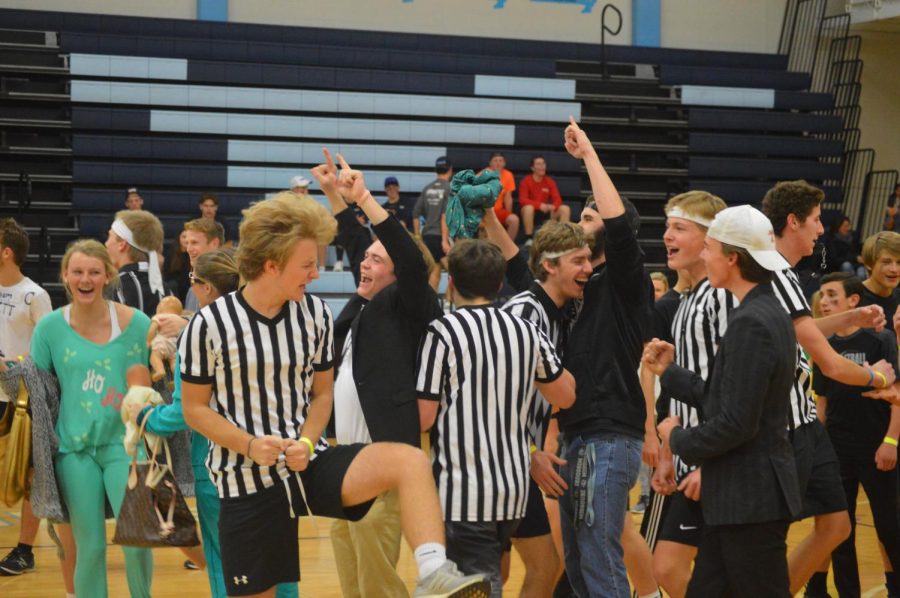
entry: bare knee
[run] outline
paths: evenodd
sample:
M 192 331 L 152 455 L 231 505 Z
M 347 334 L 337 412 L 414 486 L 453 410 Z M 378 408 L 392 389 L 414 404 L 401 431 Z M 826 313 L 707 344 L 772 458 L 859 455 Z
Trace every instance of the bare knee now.
M 822 540 L 836 546 L 848 538 L 852 530 L 848 512 L 843 510 L 842 512 L 832 513 L 815 517 L 815 533 L 823 538 Z

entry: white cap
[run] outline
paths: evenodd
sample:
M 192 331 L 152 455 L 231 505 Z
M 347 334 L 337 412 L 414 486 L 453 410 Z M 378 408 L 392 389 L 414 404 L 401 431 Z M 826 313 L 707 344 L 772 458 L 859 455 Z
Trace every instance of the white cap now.
M 290 182 L 290 188 L 292 189 L 296 187 L 309 187 L 310 181 L 304 177 L 299 175 L 292 178 Z
M 776 250 L 774 232 L 771 222 L 763 213 L 749 205 L 742 205 L 723 210 L 716 215 L 707 232 L 708 236 L 723 243 L 745 249 L 758 264 L 769 271 L 779 271 L 791 267 L 785 258 Z

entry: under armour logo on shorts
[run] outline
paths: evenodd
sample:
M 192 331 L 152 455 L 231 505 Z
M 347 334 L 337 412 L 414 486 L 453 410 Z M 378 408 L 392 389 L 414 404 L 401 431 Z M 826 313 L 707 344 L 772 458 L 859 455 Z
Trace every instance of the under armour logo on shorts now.
M 234 584 L 235 585 L 245 584 L 244 585 L 248 584 L 248 579 L 246 575 L 244 575 L 239 577 L 237 576 L 233 576 Z

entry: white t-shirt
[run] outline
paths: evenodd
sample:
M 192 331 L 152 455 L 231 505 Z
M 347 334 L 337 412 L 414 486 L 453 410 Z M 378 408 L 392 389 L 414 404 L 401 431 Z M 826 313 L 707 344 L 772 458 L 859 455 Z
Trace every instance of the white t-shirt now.
M 7 361 L 15 360 L 17 356 L 30 352 L 32 333 L 38 321 L 52 311 L 51 301 L 47 291 L 25 276 L 20 282 L 12 286 L 0 286 L 0 359 Z
M 50 297 L 46 291 L 26 276 L 18 283 L 11 286 L 0 286 L 0 360 L 5 362 L 14 361 L 16 357 L 30 352 L 32 334 L 38 321 L 52 311 Z M 11 399 L 0 389 L 0 402 L 7 402 Z
M 335 431 L 337 444 L 371 443 L 372 439 L 365 420 L 355 382 L 353 378 L 352 363 L 352 333 L 348 333 L 344 344 L 341 364 L 334 388 Z

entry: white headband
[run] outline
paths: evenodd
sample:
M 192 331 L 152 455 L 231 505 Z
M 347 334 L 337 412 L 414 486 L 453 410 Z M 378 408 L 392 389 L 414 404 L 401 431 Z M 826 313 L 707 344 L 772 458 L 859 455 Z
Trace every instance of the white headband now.
M 712 221 L 697 215 L 691 214 L 685 211 L 678 206 L 676 206 L 667 211 L 666 215 L 669 217 L 675 217 L 691 221 L 704 227 L 709 228 L 712 222 Z
M 551 260 L 556 259 L 568 254 L 580 250 L 588 245 L 583 245 L 580 247 L 564 251 L 550 252 L 543 252 L 540 257 L 541 262 L 546 259 Z
M 113 223 L 111 228 L 114 233 L 124 240 L 131 246 L 147 254 L 149 261 L 148 276 L 149 274 L 149 285 L 152 292 L 159 294 L 164 293 L 163 282 L 157 252 L 137 245 L 134 240 L 132 232 L 121 219 L 116 219 Z

